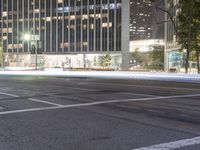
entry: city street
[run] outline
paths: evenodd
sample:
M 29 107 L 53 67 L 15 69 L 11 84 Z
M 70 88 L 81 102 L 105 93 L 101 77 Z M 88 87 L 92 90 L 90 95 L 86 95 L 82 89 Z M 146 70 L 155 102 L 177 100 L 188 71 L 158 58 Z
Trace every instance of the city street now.
M 153 81 L 129 80 L 102 79 L 86 78 L 74 78 L 20 77 L 0 77 L 0 150 L 137 150 L 196 150 L 200 149 L 200 84 Z

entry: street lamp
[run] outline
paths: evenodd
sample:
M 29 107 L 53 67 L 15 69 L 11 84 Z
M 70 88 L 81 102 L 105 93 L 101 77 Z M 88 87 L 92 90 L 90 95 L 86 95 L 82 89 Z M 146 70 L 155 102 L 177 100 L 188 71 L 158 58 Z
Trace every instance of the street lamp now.
M 35 69 L 37 70 L 37 53 L 38 49 L 37 46 L 38 42 L 36 41 L 39 41 L 39 36 L 37 35 L 24 34 L 23 37 L 24 40 L 30 42 L 28 41 L 33 41 L 35 44 L 35 56 L 36 54 L 35 62 L 35 66 L 36 68 Z

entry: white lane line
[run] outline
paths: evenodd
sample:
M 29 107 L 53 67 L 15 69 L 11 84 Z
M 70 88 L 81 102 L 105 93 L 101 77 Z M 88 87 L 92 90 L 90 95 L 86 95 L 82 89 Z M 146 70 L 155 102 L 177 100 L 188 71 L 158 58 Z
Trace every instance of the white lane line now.
M 60 104 L 55 103 L 42 100 L 32 98 L 28 98 L 28 100 L 38 102 L 52 105 L 57 106 L 61 106 L 59 107 L 65 106 Z
M 23 112 L 31 112 L 35 111 L 50 110 L 56 109 L 69 108 L 83 107 L 90 106 L 105 104 L 116 103 L 121 103 L 128 102 L 141 101 L 158 100 L 167 99 L 176 98 L 180 98 L 195 97 L 200 96 L 200 94 L 196 94 L 192 95 L 183 95 L 173 96 L 157 97 L 146 98 L 132 99 L 116 100 L 100 101 L 84 103 L 75 104 L 65 105 L 50 107 L 33 108 L 31 109 L 16 110 L 10 111 L 0 112 L 0 115 L 11 114 L 13 114 Z
M 126 92 L 120 92 L 119 94 L 133 95 L 134 96 L 135 95 L 142 96 L 155 97 L 160 97 L 158 95 L 154 95 L 146 94 L 132 93 Z
M 18 95 L 6 93 L 4 92 L 0 92 L 0 94 L 13 97 L 20 97 Z
M 55 103 L 42 100 L 32 98 L 28 98 L 28 100 L 42 103 L 49 104 L 55 106 L 63 106 L 63 105 Z M 0 92 L 0 94 L 9 96 L 13 97 L 17 97 L 16 98 L 20 96 L 18 95 L 10 94 L 8 93 Z M 1 102 L 1 101 L 0 100 L 0 102 Z M 8 102 L 9 102 L 9 101 L 8 100 Z
M 171 150 L 185 147 L 190 146 L 196 145 L 200 144 L 200 136 L 198 137 L 191 138 L 189 139 L 185 139 L 177 141 L 165 143 L 160 144 L 156 145 L 154 145 L 147 147 L 138 148 L 136 149 L 131 149 L 134 150 Z

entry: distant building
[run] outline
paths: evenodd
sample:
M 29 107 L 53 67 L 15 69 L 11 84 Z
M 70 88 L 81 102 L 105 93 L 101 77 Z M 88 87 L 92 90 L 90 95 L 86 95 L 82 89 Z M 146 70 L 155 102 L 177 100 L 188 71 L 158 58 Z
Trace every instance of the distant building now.
M 157 6 L 155 5 L 160 5 L 158 6 L 162 9 L 165 9 L 165 3 L 161 3 L 155 2 L 153 4 L 153 29 L 152 27 L 153 31 L 153 39 L 164 39 L 164 28 L 165 22 L 164 24 L 165 20 L 165 12 L 162 11 L 156 8 Z
M 55 67 L 59 66 L 76 68 L 77 67 L 100 67 L 99 62 L 102 56 L 108 53 L 113 57 L 111 67 L 120 67 L 124 69 L 128 69 L 129 63 L 129 27 L 130 5 L 129 0 L 0 0 L 0 38 L 4 39 L 2 41 L 6 64 L 8 66 L 23 66 L 30 67 L 35 65 L 36 61 L 34 53 L 36 48 L 40 50 L 38 53 L 37 65 L 45 67 Z M 31 41 L 27 41 L 24 39 L 24 35 L 28 35 L 32 36 Z M 37 47 L 35 44 L 37 40 Z
M 140 40 L 151 39 L 153 36 L 153 26 L 152 28 L 153 22 L 153 9 L 152 4 L 150 1 L 146 0 L 130 0 L 130 39 L 131 41 L 136 40 Z

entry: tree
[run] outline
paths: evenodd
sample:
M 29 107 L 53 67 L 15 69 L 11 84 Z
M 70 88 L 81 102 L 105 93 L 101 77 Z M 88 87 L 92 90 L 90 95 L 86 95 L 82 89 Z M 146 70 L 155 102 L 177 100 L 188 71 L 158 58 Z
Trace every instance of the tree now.
M 198 73 L 200 73 L 200 59 L 199 61 L 200 53 L 200 2 L 199 0 L 195 0 L 194 4 L 195 2 L 195 5 L 193 10 L 194 12 L 194 20 L 193 18 L 195 33 L 194 31 L 195 35 L 194 34 L 195 38 L 194 36 L 193 46 L 193 50 L 194 50 L 196 54 L 197 68 Z
M 197 70 L 199 74 L 200 72 L 200 59 L 199 61 L 200 57 L 199 59 L 200 55 L 200 31 L 196 36 L 197 40 L 196 41 L 196 52 L 197 66 Z
M 4 59 L 3 55 L 3 51 L 2 42 L 0 40 L 0 65 L 2 68 L 3 65 L 3 60 L 4 62 L 3 58 Z
M 133 60 L 134 62 L 134 64 L 138 64 L 142 63 L 142 56 L 139 50 L 139 48 L 137 48 L 132 52 L 130 54 L 130 60 Z
M 190 53 L 193 51 L 196 53 L 196 57 L 197 67 L 198 73 L 200 73 L 199 51 L 200 47 L 200 39 L 199 41 L 200 30 L 199 25 L 200 27 L 200 1 L 198 0 L 180 0 L 179 3 L 179 10 L 180 10 L 178 14 L 178 34 L 177 32 L 178 37 L 178 41 L 182 46 L 183 49 L 186 49 L 186 54 L 187 52 L 185 65 L 186 71 L 187 74 L 189 66 L 189 61 L 192 57 Z
M 174 4 L 174 0 L 148 0 L 152 2 L 153 2 L 155 7 L 157 11 L 161 11 L 167 14 L 167 20 L 165 20 L 159 23 L 171 22 L 173 26 L 175 35 L 176 35 L 178 43 L 182 46 L 182 50 L 186 50 L 186 51 L 185 72 L 188 73 L 189 64 L 190 56 L 191 51 L 196 51 L 196 56 L 198 71 L 200 74 L 199 54 L 200 56 L 199 48 L 199 44 L 198 37 L 200 33 L 200 27 L 199 29 L 200 23 L 200 0 L 179 0 L 177 5 L 175 7 Z M 162 7 L 164 6 L 162 5 L 166 6 L 168 7 Z M 177 16 L 177 12 L 178 10 L 178 14 Z
M 160 70 L 164 70 L 164 46 L 160 45 L 154 45 L 150 47 L 152 48 L 152 50 L 149 54 L 149 56 L 151 59 L 151 63 L 150 68 L 153 69 Z
M 179 3 L 179 10 L 180 10 L 177 17 L 178 19 L 178 29 L 177 34 L 178 38 L 178 43 L 182 45 L 182 49 L 185 49 L 186 51 L 185 71 L 187 74 L 188 72 L 189 64 L 190 54 L 192 50 L 193 46 L 192 44 L 194 39 L 194 34 L 193 34 L 195 31 L 194 24 L 193 19 L 194 21 L 194 16 L 195 0 L 180 0 Z
M 101 57 L 100 62 L 100 64 L 103 68 L 108 67 L 112 64 L 111 63 L 112 58 L 111 58 L 110 54 L 105 54 L 105 55 Z

